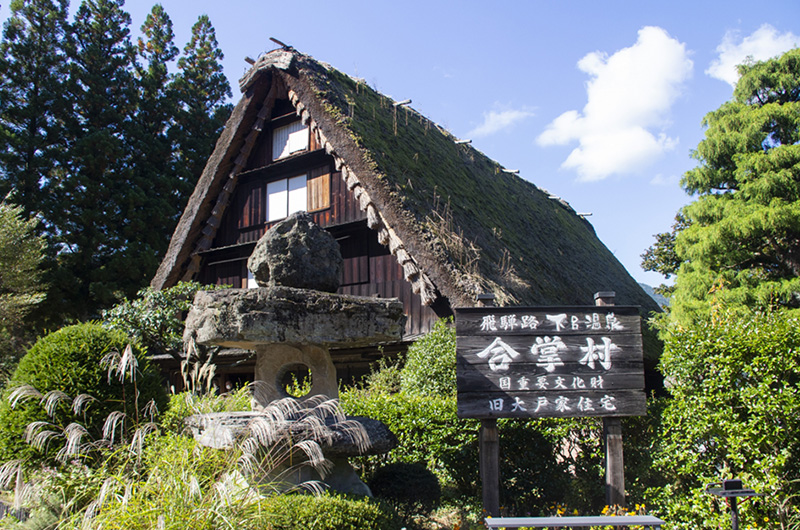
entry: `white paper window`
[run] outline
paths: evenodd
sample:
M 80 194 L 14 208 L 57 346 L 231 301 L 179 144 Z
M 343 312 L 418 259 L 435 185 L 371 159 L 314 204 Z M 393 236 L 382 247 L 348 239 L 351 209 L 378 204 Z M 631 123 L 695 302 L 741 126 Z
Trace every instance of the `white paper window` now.
M 267 184 L 267 222 L 270 222 L 282 219 L 295 212 L 307 210 L 307 176 L 304 174 L 292 178 L 275 181 Z
M 285 126 L 277 128 L 273 130 L 273 150 L 272 157 L 274 161 L 288 156 L 297 152 L 307 150 L 309 146 L 309 137 L 308 128 L 298 121 Z
M 267 188 L 268 201 L 267 202 L 267 221 L 269 222 L 281 219 L 288 216 L 288 200 L 287 179 L 282 179 L 278 181 L 268 183 Z
M 257 288 L 259 287 L 256 281 L 252 272 L 248 269 L 247 274 L 247 288 L 250 289 Z
M 307 188 L 306 184 L 307 180 L 306 175 L 301 175 L 288 179 L 288 215 L 300 211 L 307 211 Z

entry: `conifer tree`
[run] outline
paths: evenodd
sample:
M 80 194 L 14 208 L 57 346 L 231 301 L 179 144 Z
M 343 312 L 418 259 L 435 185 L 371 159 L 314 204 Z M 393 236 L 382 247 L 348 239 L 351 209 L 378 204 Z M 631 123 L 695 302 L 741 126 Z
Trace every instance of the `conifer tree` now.
M 694 153 L 700 165 L 683 176 L 682 187 L 697 199 L 682 209 L 672 233 L 659 234 L 657 243 L 644 255 L 648 268 L 666 273 L 676 273 L 675 289 L 671 299 L 671 319 L 685 324 L 706 315 L 710 308 L 709 299 L 728 307 L 800 307 L 800 49 L 795 49 L 776 59 L 740 66 L 740 77 L 733 99 L 705 116 L 706 134 Z
M 177 98 L 172 76 L 168 70 L 168 64 L 177 57 L 179 49 L 175 46 L 171 20 L 161 5 L 156 4 L 141 27 L 142 35 L 137 41 L 138 61 L 136 68 L 136 79 L 138 87 L 138 105 L 135 119 L 131 125 L 131 148 L 134 154 L 132 169 L 133 186 L 144 191 L 137 207 L 150 213 L 143 230 L 128 243 L 139 248 L 135 251 L 141 256 L 150 256 L 153 260 L 142 269 L 148 278 L 143 278 L 145 284 L 157 265 L 157 259 L 165 251 L 185 197 L 179 193 L 179 180 L 175 174 L 173 159 L 173 144 L 169 133 L 174 125 L 174 117 L 177 110 Z
M 219 49 L 214 28 L 206 15 L 201 15 L 192 29 L 192 37 L 184 49 L 184 53 L 177 64 L 180 72 L 176 82 L 181 108 L 178 114 L 178 126 L 176 130 L 176 138 L 179 145 L 179 157 L 178 170 L 183 183 L 181 190 L 185 197 L 190 193 L 200 175 L 232 108 L 226 101 L 232 96 L 230 85 L 224 75 L 220 62 L 223 58 L 223 52 Z
M 33 334 L 27 329 L 27 314 L 44 299 L 45 287 L 42 283 L 40 265 L 43 259 L 46 243 L 43 237 L 37 235 L 37 219 L 24 219 L 21 207 L 8 204 L 4 201 L 0 201 L 0 380 L 4 380 L 24 353 L 24 349 Z
M 76 14 L 69 46 L 70 66 L 69 89 L 72 111 L 68 125 L 69 143 L 68 164 L 56 190 L 60 205 L 51 214 L 58 228 L 58 242 L 62 249 L 57 275 L 51 282 L 60 292 L 52 298 L 62 312 L 80 318 L 93 317 L 101 307 L 109 307 L 124 295 L 133 296 L 143 280 L 139 258 L 129 252 L 128 242 L 142 234 L 146 227 L 130 221 L 133 214 L 139 216 L 147 212 L 135 211 L 145 192 L 131 183 L 132 154 L 129 143 L 130 128 L 136 105 L 136 89 L 133 71 L 134 50 L 129 37 L 130 16 L 122 9 L 123 0 L 84 0 Z
M 11 16 L 5 23 L 0 50 L 0 196 L 13 191 L 11 200 L 21 206 L 25 217 L 39 214 L 46 209 L 43 202 L 47 196 L 46 190 L 59 170 L 59 161 L 63 159 L 63 87 L 66 68 L 66 58 L 63 50 L 67 24 L 67 0 L 15 0 L 10 4 Z

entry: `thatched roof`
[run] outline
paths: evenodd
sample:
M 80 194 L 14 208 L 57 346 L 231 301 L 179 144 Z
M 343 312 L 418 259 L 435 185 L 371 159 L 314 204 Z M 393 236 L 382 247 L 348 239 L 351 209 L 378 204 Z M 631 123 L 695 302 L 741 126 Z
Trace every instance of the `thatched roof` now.
M 494 292 L 498 305 L 591 304 L 594 292 L 615 290 L 618 305 L 641 305 L 647 312 L 659 309 L 597 237 L 591 225 L 563 201 L 506 170 L 502 166 L 405 105 L 398 104 L 364 83 L 288 47 L 264 54 L 239 83 L 244 95 L 235 109 L 173 235 L 171 245 L 151 285 L 160 288 L 194 276 L 199 266 L 198 252 L 208 249 L 236 182 L 276 97 L 285 93 L 334 161 L 368 217 L 368 224 L 403 266 L 407 277 L 427 305 L 447 301 L 451 307 L 474 305 L 476 294 Z

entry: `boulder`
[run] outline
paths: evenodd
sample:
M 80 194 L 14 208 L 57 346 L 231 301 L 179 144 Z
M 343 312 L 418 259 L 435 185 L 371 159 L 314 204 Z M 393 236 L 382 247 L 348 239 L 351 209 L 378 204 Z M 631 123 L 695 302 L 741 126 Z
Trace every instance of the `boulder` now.
M 258 242 L 248 261 L 248 267 L 260 287 L 265 287 L 278 285 L 333 293 L 338 290 L 343 267 L 343 261 L 338 243 L 332 235 L 314 223 L 312 216 L 305 212 L 298 212 L 281 221 L 268 230 Z

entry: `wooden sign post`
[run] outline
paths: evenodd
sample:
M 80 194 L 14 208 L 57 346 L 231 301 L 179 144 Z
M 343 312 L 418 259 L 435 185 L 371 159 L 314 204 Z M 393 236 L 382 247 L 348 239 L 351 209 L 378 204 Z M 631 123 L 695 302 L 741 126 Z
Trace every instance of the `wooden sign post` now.
M 606 490 L 606 505 L 624 507 L 626 503 L 625 494 L 624 459 L 621 418 L 617 417 L 603 417 L 603 432 L 605 452 Z M 594 297 L 596 306 L 602 306 L 606 307 L 613 306 L 615 302 L 615 292 L 597 292 Z
M 500 516 L 499 489 L 500 478 L 499 471 L 499 435 L 496 418 L 483 418 L 481 422 L 479 437 L 479 466 L 482 488 L 482 497 L 485 515 L 492 517 Z M 480 307 L 494 307 L 494 294 L 478 295 L 478 303 Z
M 616 417 L 646 414 L 641 326 L 638 308 L 621 306 L 564 306 L 560 307 L 481 307 L 456 309 L 458 417 L 463 418 L 479 418 L 483 420 L 502 418 L 585 417 Z M 484 491 L 485 508 L 491 516 L 495 507 L 487 503 L 492 500 Z M 481 448 L 483 452 L 485 435 L 482 431 Z M 485 490 L 490 485 L 482 478 Z M 484 472 L 483 455 L 480 469 Z

